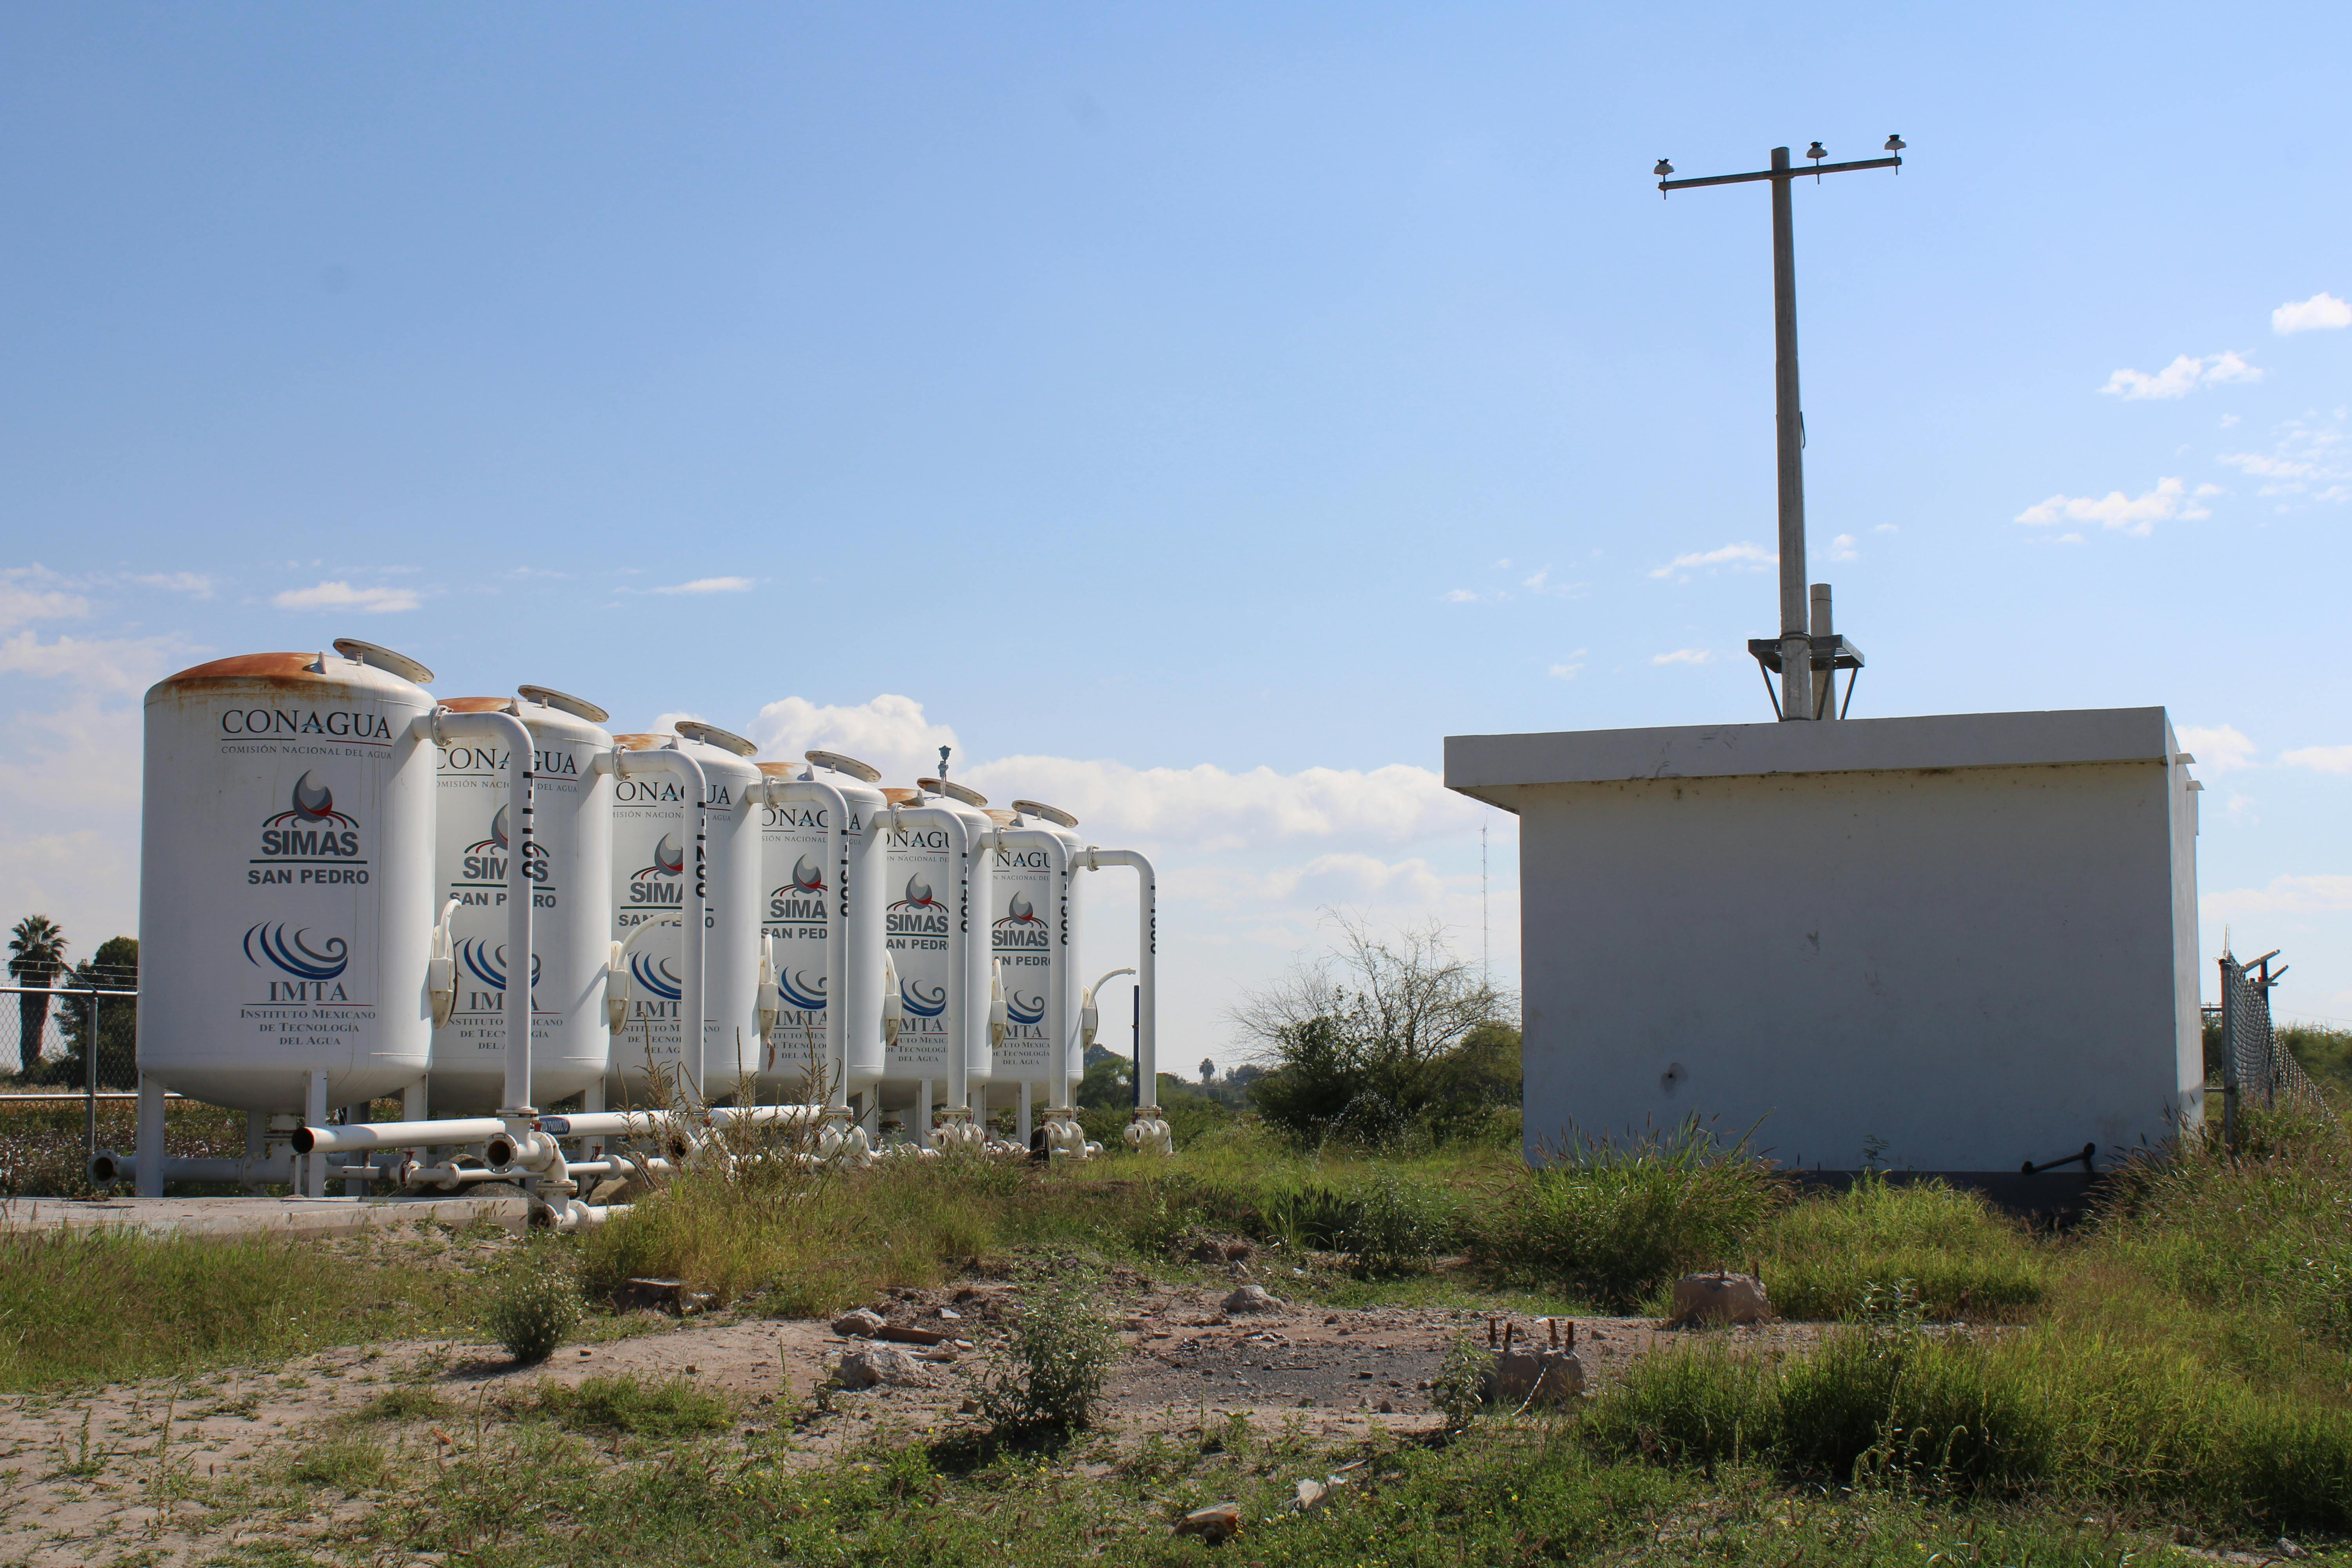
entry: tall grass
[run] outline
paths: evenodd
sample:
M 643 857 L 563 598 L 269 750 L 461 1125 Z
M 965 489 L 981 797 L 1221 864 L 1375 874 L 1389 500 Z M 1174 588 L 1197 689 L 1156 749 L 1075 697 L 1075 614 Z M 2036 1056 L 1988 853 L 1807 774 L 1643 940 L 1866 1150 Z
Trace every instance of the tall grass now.
M 1974 1193 L 1953 1188 L 1937 1179 L 1901 1184 L 1867 1173 L 1843 1193 L 1792 1205 L 1776 1214 L 1753 1237 L 1754 1259 L 1777 1310 L 1787 1318 L 1814 1320 L 1850 1318 L 1859 1312 L 1873 1290 L 1905 1283 L 1930 1316 L 1948 1321 L 2020 1321 L 2049 1296 L 2053 1250 Z
M 340 1249 L 262 1237 L 233 1239 L 157 1237 L 127 1231 L 0 1232 L 0 1390 L 17 1392 L 301 1354 L 328 1345 L 430 1331 L 478 1320 L 484 1287 L 471 1273 L 422 1267 L 388 1249 Z
M 1546 1165 L 1500 1184 L 1485 1207 L 1475 1237 L 1475 1256 L 1496 1276 L 1558 1287 L 1573 1296 L 1631 1310 L 1681 1273 L 1706 1267 L 1744 1263 L 1751 1237 L 1791 1197 L 1788 1183 L 1749 1154 L 1744 1140 L 1727 1145 L 1695 1119 L 1669 1131 L 1657 1130 L 1622 1144 L 1590 1137 L 1552 1153 Z

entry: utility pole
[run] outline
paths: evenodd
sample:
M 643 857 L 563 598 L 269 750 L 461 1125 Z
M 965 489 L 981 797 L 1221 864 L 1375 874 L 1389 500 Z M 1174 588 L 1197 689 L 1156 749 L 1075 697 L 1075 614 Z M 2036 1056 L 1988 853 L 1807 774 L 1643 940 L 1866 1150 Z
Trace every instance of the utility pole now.
M 1860 649 L 1834 634 L 1827 622 L 1828 585 L 1814 585 L 1823 611 L 1822 626 L 1810 626 L 1802 469 L 1804 430 L 1799 384 L 1793 247 L 1791 183 L 1804 176 L 1901 166 L 1900 156 L 1825 164 L 1826 153 L 1817 140 L 1809 146 L 1810 167 L 1795 168 L 1786 146 L 1771 150 L 1769 169 L 1751 173 L 1674 180 L 1671 163 L 1662 158 L 1654 168 L 1661 192 L 1761 181 L 1771 181 L 1775 318 L 1780 635 L 1775 639 L 1751 639 L 1748 648 L 1764 670 L 1769 693 L 1773 672 L 1781 676 L 1780 691 L 1772 695 L 1777 717 L 1785 721 L 1841 717 L 1834 697 L 1836 669 L 1858 670 L 1864 663 Z M 1899 135 L 1890 135 L 1884 147 L 1892 155 L 1906 146 Z M 1816 670 L 1824 678 L 1818 689 L 1813 679 Z M 1853 677 L 1848 676 L 1848 703 Z

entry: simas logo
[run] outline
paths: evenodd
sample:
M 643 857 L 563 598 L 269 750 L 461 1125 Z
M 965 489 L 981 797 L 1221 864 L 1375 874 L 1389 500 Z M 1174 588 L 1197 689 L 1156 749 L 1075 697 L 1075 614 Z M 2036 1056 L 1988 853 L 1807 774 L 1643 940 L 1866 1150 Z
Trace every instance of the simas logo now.
M 318 884 L 364 883 L 369 878 L 359 857 L 359 824 L 352 816 L 336 808 L 331 790 L 311 772 L 305 772 L 292 785 L 289 808 L 267 816 L 261 826 L 259 853 L 247 875 L 250 883 L 293 883 Z
M 493 816 L 488 837 L 466 847 L 463 855 L 463 875 L 469 881 L 503 881 L 507 875 L 510 844 L 510 805 L 501 805 Z M 547 878 L 546 850 L 534 842 L 528 849 L 524 875 L 530 880 L 543 883 Z
M 678 838 L 666 832 L 654 848 L 652 863 L 629 873 L 629 901 L 634 905 L 682 906 L 683 893 L 684 848 Z
M 1043 950 L 1051 945 L 1047 923 L 1036 915 L 1030 899 L 1016 891 L 1010 898 L 1007 914 L 992 923 L 992 947 L 997 950 Z
M 946 906 L 935 898 L 929 884 L 918 873 L 910 876 L 906 886 L 906 898 L 887 905 L 886 925 L 891 934 L 945 936 L 950 928 Z
M 341 937 L 327 938 L 315 949 L 307 941 L 309 928 L 295 928 L 289 932 L 286 922 L 255 923 L 245 934 L 242 947 L 249 962 L 257 968 L 278 970 L 285 978 L 268 978 L 268 1003 L 341 1002 L 349 1000 L 341 978 L 349 965 L 349 943 Z
M 766 918 L 769 922 L 788 922 L 824 923 L 827 914 L 824 898 L 826 888 L 820 865 L 805 854 L 798 857 L 787 882 L 770 892 Z

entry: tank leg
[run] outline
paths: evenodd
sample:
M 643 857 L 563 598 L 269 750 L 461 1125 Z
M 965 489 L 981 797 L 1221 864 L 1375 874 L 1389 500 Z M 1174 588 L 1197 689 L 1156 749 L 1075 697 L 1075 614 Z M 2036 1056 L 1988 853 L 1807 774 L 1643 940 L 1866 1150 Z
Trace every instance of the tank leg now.
M 933 1085 L 929 1079 L 919 1079 L 919 1094 L 914 1116 L 909 1119 L 908 1132 L 913 1142 L 919 1144 L 926 1143 L 932 1122 L 932 1105 Z
M 1025 1149 L 1029 1144 L 1032 1132 L 1032 1085 L 1024 1080 L 1020 1086 L 1017 1128 L 1017 1142 Z
M 415 1121 L 429 1120 L 429 1088 L 427 1079 L 420 1078 L 416 1082 L 403 1090 L 403 1120 Z
M 306 1107 L 307 1125 L 321 1128 L 329 1126 L 328 1075 L 322 1068 L 310 1072 Z M 326 1196 L 328 1155 L 323 1152 L 315 1152 L 306 1157 L 307 1168 L 301 1195 L 314 1198 Z
M 583 1114 L 603 1114 L 605 1110 L 605 1081 L 600 1077 L 583 1090 L 582 1110 Z M 593 1160 L 604 1158 L 605 1141 L 601 1135 L 588 1141 L 589 1158 Z
M 137 1157 L 135 1194 L 143 1197 L 159 1197 L 163 1194 L 165 1150 L 165 1103 L 163 1084 L 142 1072 L 139 1081 L 139 1098 L 137 1107 Z
M 364 1199 L 372 1194 L 369 1178 L 346 1176 L 344 1189 L 345 1195 L 352 1198 Z M 365 1124 L 370 1119 L 371 1106 L 365 1102 L 344 1108 L 343 1116 L 346 1124 Z M 353 1156 L 347 1155 L 341 1157 L 347 1165 L 352 1163 Z

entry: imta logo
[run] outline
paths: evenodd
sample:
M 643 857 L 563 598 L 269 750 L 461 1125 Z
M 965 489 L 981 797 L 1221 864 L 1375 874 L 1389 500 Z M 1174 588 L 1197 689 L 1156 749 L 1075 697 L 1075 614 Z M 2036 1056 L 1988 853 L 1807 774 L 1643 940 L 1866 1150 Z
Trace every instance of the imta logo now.
M 275 1003 L 348 1001 L 341 980 L 349 963 L 348 942 L 341 937 L 326 938 L 317 949 L 307 942 L 308 928 L 297 928 L 289 933 L 286 922 L 255 924 L 244 934 L 243 948 L 247 960 L 257 968 L 274 968 L 289 978 L 269 978 L 268 1002 Z
M 820 974 L 813 984 L 805 972 L 797 973 L 787 968 L 779 971 L 778 986 L 781 997 L 787 1005 L 805 1011 L 823 1011 L 826 1005 L 825 981 Z
M 911 979 L 901 979 L 901 1001 L 903 1011 L 918 1018 L 931 1019 L 940 1017 L 945 1010 L 949 988 L 942 984 L 927 994 L 919 983 Z
M 1008 1020 L 1014 1025 L 1034 1026 L 1042 1023 L 1045 1015 L 1045 1000 L 1042 993 L 1034 998 L 1025 998 L 1016 990 L 1008 990 L 1006 1002 Z

